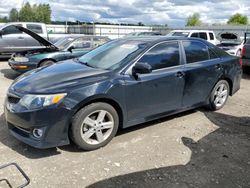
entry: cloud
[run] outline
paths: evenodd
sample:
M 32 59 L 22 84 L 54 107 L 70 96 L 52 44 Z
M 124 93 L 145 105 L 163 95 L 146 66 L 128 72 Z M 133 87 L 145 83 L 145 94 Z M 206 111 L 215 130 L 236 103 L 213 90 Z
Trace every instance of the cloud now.
M 30 4 L 37 3 L 49 3 L 52 9 L 52 20 L 64 20 L 73 21 L 71 20 L 90 21 L 108 22 L 117 23 L 121 22 L 130 23 L 136 23 L 141 22 L 147 24 L 167 24 L 171 26 L 184 26 L 188 16 L 196 12 L 200 13 L 202 21 L 208 23 L 213 23 L 226 22 L 231 15 L 238 12 L 247 15 L 250 19 L 250 4 L 249 0 L 219 0 L 221 1 L 213 0 L 200 0 L 199 2 L 191 0 L 153 0 L 155 1 L 147 0 L 128 0 L 124 1 L 120 0 L 69 0 L 30 0 Z M 12 7 L 20 9 L 22 5 L 22 1 L 18 0 L 6 0 L 0 2 L 0 16 L 6 16 Z

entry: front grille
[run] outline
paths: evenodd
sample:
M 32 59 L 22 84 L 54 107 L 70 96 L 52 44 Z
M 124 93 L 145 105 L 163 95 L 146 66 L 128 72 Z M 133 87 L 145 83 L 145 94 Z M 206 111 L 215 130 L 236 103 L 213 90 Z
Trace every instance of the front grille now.
M 20 100 L 20 98 L 12 96 L 8 96 L 8 102 L 13 104 L 17 104 Z

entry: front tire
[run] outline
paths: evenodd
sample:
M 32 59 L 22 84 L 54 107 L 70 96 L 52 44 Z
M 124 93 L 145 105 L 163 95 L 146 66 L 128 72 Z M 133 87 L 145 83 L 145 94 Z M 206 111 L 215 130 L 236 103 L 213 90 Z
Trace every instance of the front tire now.
M 93 103 L 87 106 L 86 106 L 76 113 L 76 114 L 73 118 L 71 129 L 71 138 L 75 144 L 84 150 L 94 150 L 104 146 L 109 143 L 116 134 L 118 129 L 119 123 L 119 118 L 117 113 L 115 109 L 110 105 L 106 103 L 99 102 L 97 103 Z
M 46 60 L 42 62 L 41 62 L 39 66 L 40 67 L 48 66 L 54 64 L 55 62 L 51 60 Z
M 215 86 L 211 93 L 209 101 L 210 107 L 211 110 L 215 111 L 221 109 L 225 105 L 229 95 L 230 88 L 228 82 L 225 80 L 220 80 Z

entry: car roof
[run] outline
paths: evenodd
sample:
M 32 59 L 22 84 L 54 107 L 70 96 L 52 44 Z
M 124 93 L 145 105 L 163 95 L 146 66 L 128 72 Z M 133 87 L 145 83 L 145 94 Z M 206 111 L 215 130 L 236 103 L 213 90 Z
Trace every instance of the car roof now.
M 214 32 L 211 30 L 172 30 L 174 31 L 170 31 L 173 32 Z
M 167 41 L 171 41 L 175 40 L 180 41 L 185 40 L 200 41 L 208 45 L 209 47 L 210 45 L 210 43 L 205 40 L 200 38 L 186 37 L 170 36 L 140 36 L 142 37 L 135 36 L 137 37 L 133 37 L 118 39 L 118 40 L 135 41 L 143 42 L 148 43 L 157 43 Z

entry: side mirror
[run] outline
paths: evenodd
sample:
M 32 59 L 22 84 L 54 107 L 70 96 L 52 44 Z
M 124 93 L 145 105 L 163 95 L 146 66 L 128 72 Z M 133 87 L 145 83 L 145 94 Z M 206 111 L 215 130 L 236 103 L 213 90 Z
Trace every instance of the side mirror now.
M 72 50 L 75 49 L 75 46 L 73 45 L 69 47 L 68 50 L 68 51 L 72 53 Z
M 132 69 L 132 74 L 133 76 L 137 76 L 137 74 L 145 74 L 150 73 L 152 72 L 152 68 L 151 65 L 150 65 L 147 63 L 136 63 L 134 67 Z

